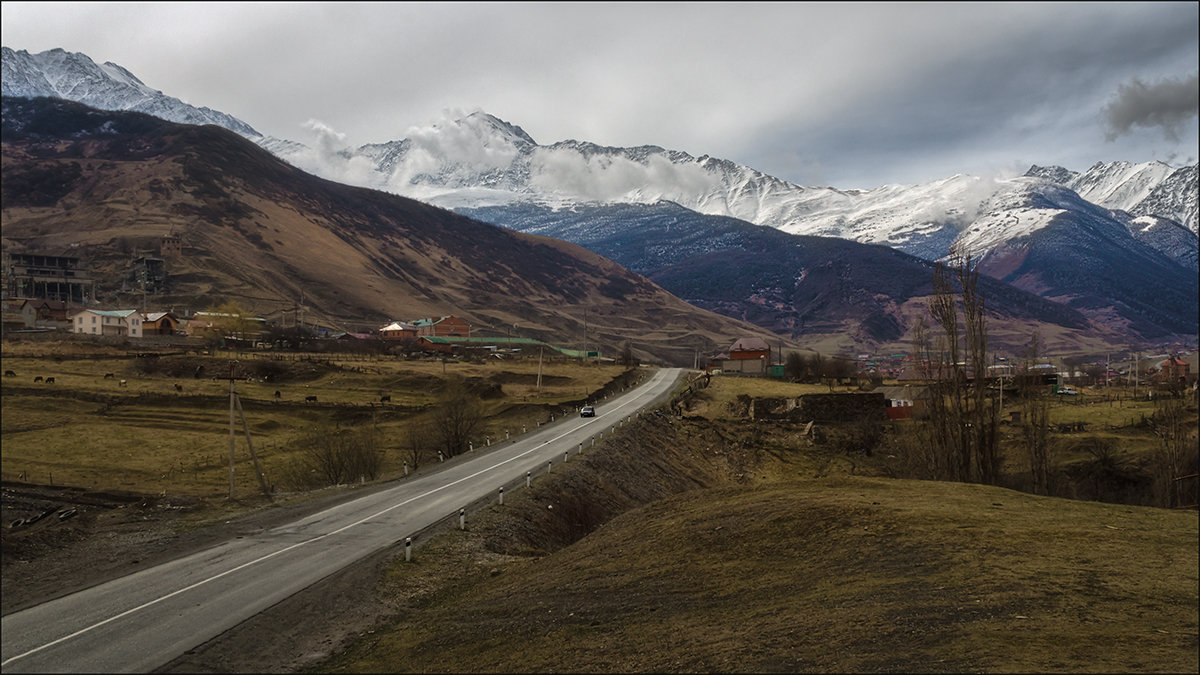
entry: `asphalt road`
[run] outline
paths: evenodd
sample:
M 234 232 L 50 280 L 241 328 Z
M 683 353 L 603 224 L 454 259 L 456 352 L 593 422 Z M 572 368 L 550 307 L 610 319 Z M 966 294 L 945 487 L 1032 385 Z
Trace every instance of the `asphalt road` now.
M 149 672 L 357 560 L 404 540 L 490 495 L 498 496 L 500 487 L 523 487 L 526 475 L 541 475 L 591 447 L 594 439 L 666 397 L 682 372 L 676 368 L 655 371 L 642 386 L 598 405 L 596 418 L 569 416 L 508 441 L 457 458 L 437 470 L 400 480 L 396 485 L 259 534 L 231 540 L 212 548 L 5 616 L 0 623 L 0 669 L 4 672 Z

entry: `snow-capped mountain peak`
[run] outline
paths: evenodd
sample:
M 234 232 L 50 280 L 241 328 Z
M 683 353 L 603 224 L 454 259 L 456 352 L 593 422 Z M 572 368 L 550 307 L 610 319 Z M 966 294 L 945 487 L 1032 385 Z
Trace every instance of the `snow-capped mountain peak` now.
M 253 127 L 230 115 L 202 107 L 193 106 L 149 87 L 123 67 L 112 63 L 98 64 L 82 53 L 74 53 L 58 48 L 35 54 L 0 46 L 0 92 L 5 96 L 63 98 L 104 110 L 123 110 L 141 112 L 174 122 L 189 124 L 216 124 L 248 137 L 262 137 Z

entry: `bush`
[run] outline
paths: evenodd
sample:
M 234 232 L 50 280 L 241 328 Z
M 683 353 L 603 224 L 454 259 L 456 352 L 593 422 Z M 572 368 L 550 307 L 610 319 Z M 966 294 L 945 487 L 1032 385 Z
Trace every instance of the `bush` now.
M 296 489 L 307 489 L 318 487 L 338 485 L 365 479 L 373 480 L 379 475 L 383 462 L 384 453 L 379 447 L 377 430 L 373 427 L 361 429 L 322 428 L 299 441 L 300 454 L 284 471 L 284 481 Z

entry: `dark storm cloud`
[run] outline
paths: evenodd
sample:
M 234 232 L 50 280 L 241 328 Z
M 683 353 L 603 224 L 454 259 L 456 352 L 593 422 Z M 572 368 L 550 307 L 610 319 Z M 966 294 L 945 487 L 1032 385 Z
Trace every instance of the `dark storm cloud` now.
M 1183 127 L 1200 114 L 1200 78 L 1194 73 L 1189 77 L 1177 79 L 1167 78 L 1148 84 L 1135 77 L 1131 81 L 1119 85 L 1118 90 L 1102 113 L 1109 140 L 1115 140 L 1118 136 L 1129 133 L 1133 127 L 1158 128 L 1168 140 L 1179 140 Z

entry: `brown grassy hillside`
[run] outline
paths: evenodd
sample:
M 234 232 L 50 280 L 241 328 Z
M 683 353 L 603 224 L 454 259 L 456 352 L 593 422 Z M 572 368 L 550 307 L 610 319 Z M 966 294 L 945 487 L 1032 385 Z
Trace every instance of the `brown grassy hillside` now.
M 810 449 L 784 438 L 763 436 L 753 423 L 732 424 L 656 414 L 622 431 L 597 451 L 472 517 L 467 531 L 451 530 L 417 550 L 413 562 L 396 561 L 376 591 L 392 606 L 392 619 L 361 634 L 353 648 L 313 668 L 328 672 L 1195 672 L 1197 641 L 1197 518 L 1192 512 L 1045 498 L 988 486 L 872 477 L 870 463 Z
M 569 243 L 508 231 L 405 198 L 316 178 L 289 166 L 247 140 L 220 128 L 175 125 L 137 114 L 98 112 L 65 101 L 4 99 L 3 238 L 5 251 L 79 256 L 96 277 L 102 306 L 140 306 L 141 294 L 121 291 L 130 258 L 139 253 L 156 255 L 161 237 L 170 233 L 182 237 L 183 257 L 168 259 L 168 292 L 147 299 L 154 307 L 204 309 L 229 299 L 271 319 L 303 302 L 308 318 L 348 330 L 374 329 L 388 321 L 457 314 L 469 320 L 479 334 L 506 335 L 515 324 L 521 336 L 536 337 L 567 346 L 598 346 L 610 356 L 630 341 L 636 356 L 691 365 L 696 350 L 713 351 L 746 334 L 778 339 L 749 324 L 695 308 L 610 261 Z

